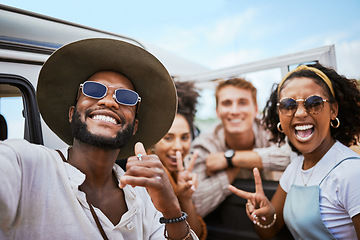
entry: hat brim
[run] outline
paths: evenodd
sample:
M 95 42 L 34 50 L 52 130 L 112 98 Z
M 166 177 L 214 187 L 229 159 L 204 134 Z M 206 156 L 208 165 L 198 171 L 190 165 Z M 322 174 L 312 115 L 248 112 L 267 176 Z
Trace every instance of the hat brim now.
M 141 96 L 141 102 L 137 117 L 139 124 L 137 132 L 124 147 L 120 149 L 119 158 L 125 158 L 134 155 L 134 146 L 136 142 L 142 142 L 146 148 L 150 147 L 159 141 L 167 132 L 171 126 L 176 113 L 177 103 L 177 98 L 176 91 L 173 80 L 165 68 L 159 60 L 144 49 L 129 43 L 113 39 L 97 38 L 92 38 L 78 41 L 68 44 L 60 48 L 52 54 L 44 64 L 40 72 L 37 87 L 37 99 L 40 112 L 44 120 L 51 130 L 67 144 L 72 145 L 73 137 L 71 132 L 68 114 L 69 108 L 75 104 L 76 98 L 80 83 L 82 83 L 95 73 L 101 71 L 114 71 L 120 73 L 128 78 L 132 83 L 136 91 Z

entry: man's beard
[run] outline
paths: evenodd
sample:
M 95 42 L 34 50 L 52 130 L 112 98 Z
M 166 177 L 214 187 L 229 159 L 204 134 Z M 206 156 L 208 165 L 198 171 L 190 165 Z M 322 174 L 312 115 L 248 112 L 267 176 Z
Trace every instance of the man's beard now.
M 92 134 L 87 128 L 87 124 L 81 121 L 81 117 L 75 106 L 73 117 L 72 115 L 72 121 L 70 124 L 73 137 L 79 141 L 85 143 L 98 147 L 106 149 L 119 149 L 123 147 L 129 140 L 133 134 L 134 127 L 135 121 L 131 124 L 127 124 L 123 129 L 117 133 L 116 137 L 113 138 L 109 137 L 105 137 Z M 122 121 L 123 124 L 126 121 Z

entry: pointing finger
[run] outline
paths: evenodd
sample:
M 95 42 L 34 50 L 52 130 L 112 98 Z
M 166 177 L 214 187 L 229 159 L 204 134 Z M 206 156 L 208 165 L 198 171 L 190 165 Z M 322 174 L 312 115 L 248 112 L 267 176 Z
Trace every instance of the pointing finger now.
M 263 190 L 261 177 L 259 172 L 258 168 L 254 168 L 253 171 L 255 183 L 255 191 L 256 193 L 260 193 L 264 194 Z
M 197 152 L 199 151 L 195 150 L 191 157 L 191 159 L 188 164 L 187 169 L 189 172 L 192 172 L 193 169 L 197 158 L 199 153 Z
M 198 187 L 197 174 L 193 174 L 192 176 L 192 180 L 194 185 L 193 184 L 194 190 L 193 188 L 194 192 L 197 188 Z
M 184 169 L 182 155 L 180 151 L 176 151 L 176 155 L 177 167 L 178 171 L 183 171 Z
M 231 185 L 229 185 L 228 188 L 231 192 L 242 198 L 246 199 L 250 199 L 253 194 L 254 193 L 247 192 L 239 189 Z

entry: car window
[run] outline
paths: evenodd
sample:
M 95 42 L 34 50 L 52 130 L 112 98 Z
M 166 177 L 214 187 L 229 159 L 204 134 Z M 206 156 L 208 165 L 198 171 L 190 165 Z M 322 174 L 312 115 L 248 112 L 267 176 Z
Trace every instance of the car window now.
M 23 114 L 24 107 L 23 106 L 23 100 L 21 96 L 21 91 L 17 88 L 8 84 L 0 84 L 0 113 L 3 119 L 2 120 L 1 134 L 3 136 L 7 135 L 6 138 L 9 139 L 24 138 L 24 132 L 25 120 Z

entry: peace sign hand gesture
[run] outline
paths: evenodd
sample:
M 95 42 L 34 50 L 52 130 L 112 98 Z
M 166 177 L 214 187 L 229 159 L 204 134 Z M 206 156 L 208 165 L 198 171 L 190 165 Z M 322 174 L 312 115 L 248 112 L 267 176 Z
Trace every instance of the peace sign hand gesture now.
M 194 169 L 195 162 L 198 156 L 198 152 L 196 151 L 193 153 L 187 167 L 187 169 L 184 168 L 182 155 L 180 151 L 176 151 L 177 169 L 178 169 L 177 180 L 177 185 L 176 194 L 179 199 L 179 200 L 186 199 L 190 199 L 192 195 L 195 191 L 197 187 L 198 182 L 197 181 L 197 175 L 193 173 L 192 174 L 193 167 Z
M 258 223 L 260 217 L 264 222 L 268 219 L 272 219 L 275 213 L 275 209 L 269 200 L 265 195 L 263 190 L 262 183 L 259 171 L 257 168 L 254 168 L 253 171 L 255 183 L 255 193 L 252 193 L 241 190 L 231 185 L 227 188 L 233 193 L 243 198 L 248 200 L 246 206 L 246 211 L 249 218 L 256 224 Z

